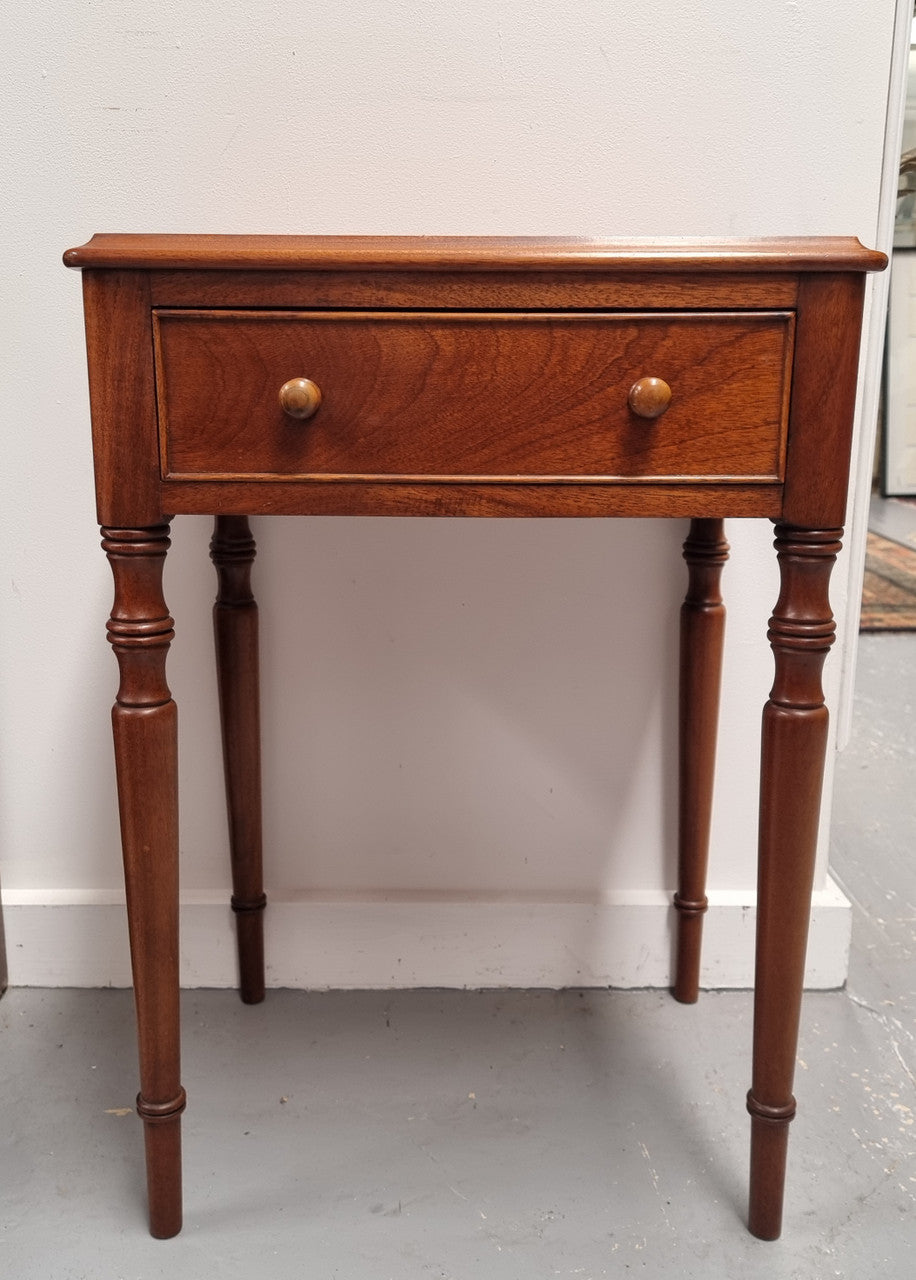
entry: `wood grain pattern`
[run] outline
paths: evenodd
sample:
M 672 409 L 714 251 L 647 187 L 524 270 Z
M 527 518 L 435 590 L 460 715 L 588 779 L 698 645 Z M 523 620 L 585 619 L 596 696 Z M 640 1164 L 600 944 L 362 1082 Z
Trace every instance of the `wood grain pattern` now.
M 154 526 L 163 519 L 159 495 L 158 447 L 148 279 L 141 272 L 84 272 L 82 279 L 85 316 L 98 519 L 102 525 Z
M 229 308 L 362 308 L 427 310 L 432 307 L 467 310 L 638 309 L 646 305 L 646 277 L 641 275 L 591 272 L 566 268 L 545 271 L 535 269 L 504 272 L 467 269 L 431 273 L 388 268 L 374 271 L 288 269 L 265 272 L 247 268 L 219 271 L 197 269 L 148 271 L 152 304 L 158 307 Z M 799 275 L 784 272 L 761 275 L 723 271 L 697 273 L 680 264 L 651 273 L 652 306 L 661 309 L 774 309 L 795 307 Z
M 778 517 L 782 503 L 782 485 L 702 484 L 637 484 L 620 485 L 530 481 L 500 484 L 323 483 L 312 485 L 275 479 L 270 481 L 164 481 L 161 486 L 163 506 L 172 514 L 212 514 L 215 507 L 227 514 L 348 515 L 498 518 L 673 517 L 713 516 L 738 517 Z
M 859 339 L 865 282 L 862 276 L 831 275 L 803 277 L 799 287 L 793 386 L 787 454 L 788 464 L 782 517 L 789 523 L 819 527 L 835 527 L 844 524 L 852 437 L 850 426 L 854 415 L 859 353 Z
M 158 312 L 155 325 L 162 447 L 166 479 L 293 477 L 414 481 L 418 479 L 513 480 L 530 475 L 622 479 L 668 479 L 722 477 L 767 483 L 780 480 L 793 322 L 790 313 L 635 315 L 522 313 Z M 289 421 L 276 400 L 281 385 L 300 376 L 321 386 L 322 406 L 305 427 Z M 649 422 L 632 411 L 627 401 L 633 383 L 645 375 L 664 377 L 674 392 L 664 419 Z

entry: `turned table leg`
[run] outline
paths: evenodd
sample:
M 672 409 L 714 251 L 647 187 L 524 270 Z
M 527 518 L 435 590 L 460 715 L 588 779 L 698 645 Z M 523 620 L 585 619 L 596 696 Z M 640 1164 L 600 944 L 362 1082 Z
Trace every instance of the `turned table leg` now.
M 250 587 L 251 569 L 256 549 L 246 516 L 216 516 L 210 554 L 217 571 L 218 589 L 213 616 L 233 887 L 231 904 L 236 916 L 241 999 L 248 1004 L 263 1001 L 265 992 L 263 922 L 266 899 L 263 889 L 261 826 L 258 629 L 258 611 Z
M 761 1239 L 777 1239 L 781 1230 L 789 1123 L 796 1111 L 793 1089 L 828 721 L 821 683 L 822 665 L 836 633 L 828 596 L 830 573 L 841 544 L 842 529 L 813 530 L 777 524 L 776 544 L 781 576 L 781 592 L 768 630 L 775 658 L 775 681 L 763 715 L 753 1070 L 748 1106 L 752 1121 L 749 1229 Z
M 678 889 L 674 898 L 678 924 L 674 995 L 680 1002 L 691 1003 L 698 999 L 703 916 L 707 909 L 706 886 L 725 618 L 720 588 L 721 571 L 729 553 L 721 519 L 694 518 L 682 551 L 689 570 L 688 589 L 681 611 L 680 652 Z
M 166 682 L 165 665 L 173 628 L 162 594 L 162 570 L 169 542 L 167 524 L 145 529 L 102 528 L 103 544 L 113 571 L 116 594 L 107 633 L 120 667 L 120 685 L 112 715 L 131 953 L 139 1040 L 140 1088 L 136 1109 L 144 1121 L 151 1234 L 161 1238 L 173 1236 L 182 1229 L 180 1119 L 186 1101 L 180 1081 L 177 788 L 177 713 Z

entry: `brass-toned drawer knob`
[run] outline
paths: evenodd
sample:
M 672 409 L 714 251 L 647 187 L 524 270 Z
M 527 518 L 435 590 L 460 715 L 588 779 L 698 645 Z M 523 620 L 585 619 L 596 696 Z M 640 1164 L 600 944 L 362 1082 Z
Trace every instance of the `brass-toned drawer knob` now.
M 628 396 L 629 407 L 636 415 L 648 419 L 659 418 L 669 407 L 672 395 L 670 386 L 662 379 L 650 375 L 639 379 L 630 389 Z
M 301 377 L 292 379 L 283 384 L 279 392 L 279 403 L 284 412 L 291 417 L 302 420 L 312 417 L 319 407 L 322 397 L 320 388 L 308 378 Z

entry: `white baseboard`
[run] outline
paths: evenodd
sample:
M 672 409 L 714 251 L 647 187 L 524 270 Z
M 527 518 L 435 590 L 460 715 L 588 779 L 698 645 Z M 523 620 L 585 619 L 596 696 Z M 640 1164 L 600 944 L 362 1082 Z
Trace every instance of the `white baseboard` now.
M 601 902 L 486 900 L 451 895 L 352 897 L 311 895 L 269 902 L 266 935 L 267 981 L 270 987 L 313 989 L 463 988 L 666 987 L 670 984 L 674 914 L 668 894 L 652 891 L 616 894 Z M 10 981 L 13 986 L 123 987 L 131 984 L 123 903 L 115 895 L 7 893 L 4 898 Z M 181 935 L 182 986 L 230 988 L 236 984 L 233 923 L 229 906 L 208 896 L 183 901 Z M 704 932 L 703 987 L 744 988 L 752 986 L 755 908 L 746 895 L 712 892 Z M 814 896 L 806 981 L 809 989 L 841 987 L 846 980 L 851 928 L 851 906 L 833 882 Z

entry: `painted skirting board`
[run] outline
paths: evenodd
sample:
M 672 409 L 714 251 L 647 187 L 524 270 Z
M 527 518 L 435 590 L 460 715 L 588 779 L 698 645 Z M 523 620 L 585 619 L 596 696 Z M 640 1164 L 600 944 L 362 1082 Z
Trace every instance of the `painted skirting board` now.
M 451 895 L 347 898 L 313 895 L 269 901 L 266 937 L 267 986 L 305 989 L 472 988 L 519 987 L 668 987 L 671 973 L 674 915 L 668 894 L 653 891 L 616 894 L 601 902 L 486 900 Z M 131 985 L 124 906 L 115 895 L 58 894 L 6 894 L 5 908 L 11 985 L 93 987 Z M 181 919 L 182 986 L 229 988 L 236 983 L 233 924 L 228 904 L 190 895 L 183 901 Z M 755 907 L 743 894 L 712 892 L 706 923 L 702 985 L 709 988 L 747 988 L 753 984 Z M 846 979 L 851 927 L 851 905 L 832 882 L 814 895 L 806 981 L 808 988 L 830 989 L 842 986 Z

